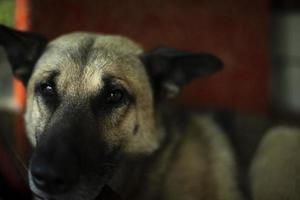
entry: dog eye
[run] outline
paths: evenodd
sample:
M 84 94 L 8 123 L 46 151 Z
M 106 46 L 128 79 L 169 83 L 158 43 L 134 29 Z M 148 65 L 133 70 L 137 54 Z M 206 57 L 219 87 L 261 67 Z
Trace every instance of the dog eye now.
M 45 97 L 52 97 L 56 94 L 55 89 L 53 84 L 49 83 L 44 83 L 40 84 L 40 85 L 38 89 L 39 93 Z
M 110 91 L 106 94 L 105 98 L 105 102 L 108 104 L 114 104 L 118 103 L 122 101 L 124 97 L 124 94 L 122 90 L 118 89 L 115 89 Z

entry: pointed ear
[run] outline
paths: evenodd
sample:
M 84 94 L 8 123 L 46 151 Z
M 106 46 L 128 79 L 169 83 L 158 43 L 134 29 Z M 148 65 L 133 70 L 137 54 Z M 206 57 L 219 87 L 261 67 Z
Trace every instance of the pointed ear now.
M 161 47 L 150 51 L 143 54 L 140 57 L 146 68 L 151 79 L 153 88 L 156 98 L 160 99 L 165 98 L 171 98 L 177 95 L 182 87 L 188 83 L 195 78 L 212 74 L 222 69 L 223 68 L 223 64 L 220 59 L 210 54 L 202 53 L 193 53 L 185 51 L 175 49 L 171 48 Z
M 42 36 L 34 33 L 28 32 L 24 32 L 15 30 L 2 25 L 0 25 L 0 45 L 4 47 L 9 61 L 11 65 L 14 76 L 19 79 L 26 85 L 31 75 L 34 66 L 36 62 L 42 53 L 47 43 L 47 39 Z

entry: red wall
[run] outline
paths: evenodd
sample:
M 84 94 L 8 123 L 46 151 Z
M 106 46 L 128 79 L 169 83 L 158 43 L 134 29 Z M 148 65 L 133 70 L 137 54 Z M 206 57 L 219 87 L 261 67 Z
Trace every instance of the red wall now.
M 269 93 L 268 87 L 270 71 L 270 66 L 268 44 L 268 34 L 269 0 L 229 0 L 225 1 L 219 0 L 129 0 L 125 1 L 111 0 L 35 0 L 16 0 L 29 2 L 30 11 L 29 22 L 29 29 L 43 33 L 52 38 L 64 33 L 76 30 L 83 30 L 126 35 L 142 43 L 148 49 L 163 44 L 184 49 L 203 52 L 210 52 L 219 56 L 225 62 L 225 69 L 220 73 L 205 79 L 199 79 L 186 87 L 179 98 L 180 102 L 195 106 L 212 106 L 227 107 L 240 110 L 267 112 Z

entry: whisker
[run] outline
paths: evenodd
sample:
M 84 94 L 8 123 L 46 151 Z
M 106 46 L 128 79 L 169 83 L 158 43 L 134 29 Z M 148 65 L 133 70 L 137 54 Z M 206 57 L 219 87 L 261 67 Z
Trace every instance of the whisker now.
M 12 157 L 16 166 L 18 172 L 21 176 L 27 186 L 28 186 L 28 176 L 27 178 L 28 169 L 25 163 L 20 157 L 18 153 L 17 153 L 15 149 L 10 146 L 9 145 L 9 150 Z

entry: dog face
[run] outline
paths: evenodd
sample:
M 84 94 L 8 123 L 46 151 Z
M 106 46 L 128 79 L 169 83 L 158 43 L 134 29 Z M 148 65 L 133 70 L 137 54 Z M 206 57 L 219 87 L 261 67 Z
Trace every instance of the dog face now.
M 61 180 L 52 181 L 54 186 L 49 185 L 44 188 L 49 193 L 57 193 L 59 184 L 62 184 L 62 193 L 66 192 L 65 184 L 72 187 L 72 195 L 80 196 L 82 191 L 94 197 L 111 176 L 114 169 L 123 158 L 149 154 L 158 148 L 158 137 L 155 133 L 152 96 L 148 78 L 137 56 L 142 51 L 139 47 L 125 38 L 114 36 L 103 36 L 99 38 L 94 35 L 77 33 L 62 37 L 48 44 L 43 54 L 37 63 L 31 78 L 28 83 L 28 103 L 25 118 L 30 139 L 36 146 L 30 165 L 30 178 L 32 187 L 39 195 L 44 196 L 36 185 L 40 183 L 36 179 L 42 179 L 53 168 L 58 177 L 66 176 Z M 124 44 L 124 48 L 119 44 Z
M 0 25 L 0 42 L 5 48 L 15 76 L 21 80 L 27 87 L 27 104 L 25 116 L 27 133 L 32 144 L 35 148 L 29 164 L 29 176 L 30 186 L 33 192 L 44 199 L 52 199 L 93 200 L 101 191 L 103 186 L 116 178 L 116 173 L 124 163 L 147 159 L 159 148 L 163 135 L 157 122 L 156 104 L 163 100 L 175 96 L 181 87 L 195 77 L 210 74 L 220 69 L 222 64 L 216 57 L 208 54 L 195 54 L 168 48 L 160 48 L 145 53 L 139 45 L 124 37 L 86 33 L 74 33 L 63 36 L 49 43 L 41 36 L 35 34 L 16 31 Z

